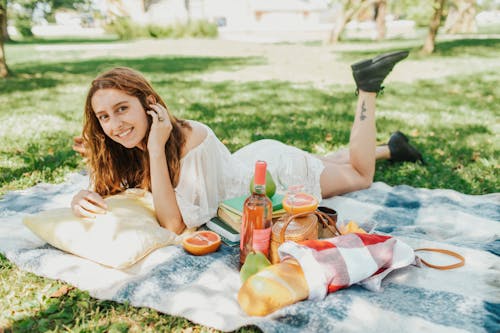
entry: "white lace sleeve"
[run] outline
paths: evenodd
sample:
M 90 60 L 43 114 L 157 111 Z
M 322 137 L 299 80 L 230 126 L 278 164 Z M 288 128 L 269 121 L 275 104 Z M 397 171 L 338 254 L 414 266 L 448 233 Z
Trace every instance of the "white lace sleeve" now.
M 228 149 L 222 144 L 211 130 L 207 126 L 208 134 L 204 141 L 199 145 L 191 150 L 181 161 L 181 170 L 179 182 L 175 190 L 178 205 L 187 228 L 197 227 L 203 224 L 216 215 L 219 203 L 226 199 L 246 193 L 251 175 L 251 169 L 249 169 L 238 160 L 232 156 Z
M 199 205 L 195 204 L 191 201 L 183 197 L 182 194 L 177 193 L 176 197 L 178 206 L 180 210 L 184 222 L 188 228 L 198 227 L 206 222 L 215 215 L 212 211 L 209 206 L 203 205 Z

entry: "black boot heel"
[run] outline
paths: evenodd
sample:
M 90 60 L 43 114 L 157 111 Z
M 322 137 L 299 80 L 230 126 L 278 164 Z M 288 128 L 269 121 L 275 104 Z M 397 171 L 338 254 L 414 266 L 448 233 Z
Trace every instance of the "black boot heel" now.
M 410 144 L 408 139 L 406 135 L 399 131 L 395 131 L 391 136 L 389 140 L 388 145 L 391 157 L 389 161 L 398 162 L 415 162 L 419 161 L 425 165 L 422 155 L 415 147 Z
M 379 55 L 371 59 L 359 61 L 351 65 L 353 76 L 358 90 L 362 90 L 368 92 L 372 92 L 379 93 L 383 88 L 382 84 L 384 80 L 398 62 L 406 58 L 410 52 L 406 51 L 396 51 Z

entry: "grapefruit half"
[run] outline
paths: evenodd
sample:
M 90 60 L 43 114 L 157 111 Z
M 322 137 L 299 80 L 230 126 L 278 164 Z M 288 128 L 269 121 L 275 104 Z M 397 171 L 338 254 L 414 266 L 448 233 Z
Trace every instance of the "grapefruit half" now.
M 219 247 L 221 243 L 221 237 L 216 233 L 211 231 L 201 230 L 203 231 L 198 231 L 190 235 L 183 239 L 183 246 L 186 251 L 194 255 L 204 255 L 216 251 Z

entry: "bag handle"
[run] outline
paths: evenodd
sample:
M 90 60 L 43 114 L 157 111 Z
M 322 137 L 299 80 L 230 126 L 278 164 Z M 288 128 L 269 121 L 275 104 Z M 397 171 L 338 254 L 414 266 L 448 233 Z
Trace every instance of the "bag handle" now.
M 436 252 L 448 255 L 456 258 L 459 259 L 459 262 L 449 265 L 437 265 L 431 264 L 428 262 L 419 257 L 418 258 L 422 263 L 429 267 L 441 270 L 447 270 L 456 268 L 464 266 L 465 262 L 465 258 L 461 255 L 455 252 L 449 250 L 433 248 L 421 248 L 413 250 L 416 251 L 414 252 L 421 251 Z
M 291 215 L 288 215 L 280 232 L 280 244 L 285 241 L 285 233 L 286 229 L 290 223 L 294 218 L 300 217 L 304 217 L 312 214 L 317 216 L 319 221 L 327 228 L 331 231 L 334 236 L 339 236 L 341 234 L 336 225 L 336 222 L 331 217 L 324 213 L 317 210 L 313 212 L 307 212 L 299 213 Z
M 285 220 L 284 225 L 280 232 L 280 243 L 283 243 L 285 240 L 285 233 L 286 229 L 293 219 L 299 217 L 303 217 L 307 216 L 311 214 L 316 215 L 323 225 L 330 230 L 334 236 L 340 236 L 341 234 L 336 225 L 336 222 L 329 215 L 317 210 L 313 212 L 306 212 L 290 215 L 289 214 Z M 417 256 L 420 261 L 427 266 L 436 269 L 443 270 L 447 270 L 461 267 L 465 265 L 465 258 L 461 255 L 453 251 L 448 250 L 444 249 L 430 248 L 419 248 L 414 250 L 415 252 L 422 251 L 435 252 L 445 254 L 457 258 L 459 262 L 449 265 L 436 265 L 432 264 Z

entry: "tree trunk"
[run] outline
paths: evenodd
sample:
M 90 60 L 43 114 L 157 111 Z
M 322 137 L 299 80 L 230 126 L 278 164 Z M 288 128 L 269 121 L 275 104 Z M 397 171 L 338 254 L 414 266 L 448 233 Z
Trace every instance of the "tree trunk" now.
M 4 41 L 11 41 L 11 40 L 7 27 L 7 20 L 3 20 L 2 25 L 3 23 L 3 25 L 0 32 L 3 37 Z
M 2 78 L 7 76 L 8 74 L 8 68 L 6 63 L 6 59 L 4 49 L 4 43 L 5 37 L 2 30 L 2 35 L 0 35 L 0 77 Z M 0 0 L 0 27 L 3 27 L 4 23 L 6 25 L 7 18 L 6 13 L 6 1 Z
M 340 37 L 345 28 L 345 27 L 350 20 L 347 16 L 346 14 L 342 14 L 342 16 L 341 16 L 336 20 L 334 28 L 331 32 L 327 41 L 328 44 L 333 44 L 337 43 L 340 39 Z
M 6 41 L 10 41 L 11 40 L 10 36 L 8 32 L 8 24 L 7 26 L 8 21 L 7 14 L 7 10 L 6 6 L 0 5 L 1 8 L 2 6 L 2 9 L 0 9 L 4 14 L 3 14 L 5 17 L 6 18 L 1 20 L 1 24 L 2 24 L 0 28 L 1 29 L 0 33 L 2 34 L 4 42 Z
M 8 68 L 6 62 L 4 50 L 3 40 L 1 41 L 0 42 L 0 78 L 4 78 L 4 77 L 8 76 L 9 73 Z
M 7 1 L 5 0 L 0 0 L 0 16 L 2 16 L 2 18 L 0 18 L 0 32 L 3 37 L 4 42 L 6 41 L 10 41 L 10 37 L 8 33 L 7 26 L 8 19 L 7 16 Z
M 334 44 L 338 42 L 344 30 L 346 25 L 357 15 L 362 11 L 374 3 L 377 0 L 349 0 L 343 7 L 339 16 L 335 23 L 334 29 L 330 33 L 326 43 L 330 44 Z
M 188 23 L 191 22 L 191 5 L 190 0 L 184 0 L 184 5 L 187 15 L 187 21 Z
M 142 3 L 142 7 L 143 7 L 145 12 L 147 12 L 152 4 L 153 4 L 154 1 L 150 0 L 143 0 Z
M 453 34 L 460 33 L 473 33 L 477 31 L 477 28 L 475 22 L 476 10 L 475 6 L 477 2 L 474 0 L 455 0 L 455 7 L 450 9 L 444 25 L 444 32 Z
M 387 6 L 387 1 L 385 0 L 379 0 L 375 5 L 375 7 L 376 17 L 375 17 L 377 29 L 377 40 L 382 40 L 385 38 L 386 34 L 386 23 L 385 19 Z
M 477 32 L 477 27 L 475 18 L 476 16 L 476 1 L 474 0 L 468 0 L 468 5 L 466 10 L 464 13 L 462 20 L 462 28 L 461 32 L 466 33 L 473 33 Z
M 434 7 L 435 11 L 429 25 L 429 32 L 423 46 L 422 51 L 425 54 L 430 54 L 434 51 L 435 45 L 435 41 L 438 30 L 441 24 L 442 17 L 443 13 L 443 8 L 445 4 L 446 0 L 434 0 Z

